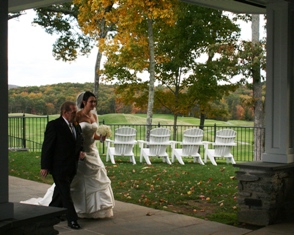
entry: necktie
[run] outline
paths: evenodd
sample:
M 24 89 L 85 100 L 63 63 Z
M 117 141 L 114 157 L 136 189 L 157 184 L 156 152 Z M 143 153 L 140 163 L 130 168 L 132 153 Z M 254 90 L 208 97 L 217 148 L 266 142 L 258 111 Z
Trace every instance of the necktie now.
M 74 137 L 75 139 L 76 137 L 76 135 L 75 130 L 72 124 L 73 123 L 69 123 L 69 127 Z

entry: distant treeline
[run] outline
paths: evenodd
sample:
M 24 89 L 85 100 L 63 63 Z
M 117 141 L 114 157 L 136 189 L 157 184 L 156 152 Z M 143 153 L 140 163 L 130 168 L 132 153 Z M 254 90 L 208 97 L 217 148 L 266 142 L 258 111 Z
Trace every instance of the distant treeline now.
M 60 107 L 63 102 L 67 100 L 75 101 L 78 94 L 86 90 L 93 91 L 94 83 L 86 83 L 82 84 L 78 83 L 61 83 L 57 84 L 41 86 L 18 87 L 9 89 L 9 113 L 27 113 L 41 115 L 50 115 L 59 113 Z M 250 121 L 253 120 L 253 107 L 251 106 L 252 102 L 252 90 L 244 86 L 243 86 L 221 100 L 221 104 L 226 110 L 226 114 L 221 117 L 211 117 L 207 116 L 206 118 L 210 118 L 226 120 L 246 120 Z M 118 113 L 146 113 L 146 110 L 142 110 L 137 107 L 136 108 L 131 105 L 124 105 L 120 99 L 116 99 L 115 86 L 111 85 L 100 84 L 97 110 L 99 114 Z M 163 113 L 167 114 L 168 112 L 163 106 L 162 109 L 158 109 L 153 112 L 157 113 Z M 192 111 L 190 116 L 196 115 Z M 196 107 L 191 107 L 191 110 L 198 108 Z M 219 101 L 215 103 L 219 105 Z

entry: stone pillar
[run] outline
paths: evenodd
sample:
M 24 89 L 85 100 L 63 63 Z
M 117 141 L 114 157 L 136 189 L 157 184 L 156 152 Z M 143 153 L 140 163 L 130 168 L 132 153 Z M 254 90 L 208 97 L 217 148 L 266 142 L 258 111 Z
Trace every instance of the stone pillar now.
M 8 124 L 7 126 L 8 120 L 8 45 L 8 36 L 8 0 L 1 0 L 0 3 L 0 66 L 0 92 L 1 96 L 0 105 L 0 127 L 1 131 L 0 138 L 0 164 L 1 168 L 0 173 L 0 220 L 3 220 L 13 218 L 13 204 L 8 202 L 8 196 L 9 198 L 8 189 L 9 191 L 8 182 Z
M 285 1 L 273 1 L 267 4 L 267 69 L 266 92 L 266 104 L 265 112 L 266 116 L 265 123 L 266 130 L 265 137 L 265 152 L 262 157 L 262 162 L 287 163 L 294 162 L 293 144 L 294 136 L 294 99 L 293 95 L 294 83 L 294 30 L 294 3 Z
M 294 142 L 294 57 L 294 3 L 289 1 L 280 1 L 274 0 L 267 3 L 267 68 L 265 122 L 265 153 L 262 154 L 261 162 L 242 163 L 234 165 L 240 169 L 237 172 L 237 178 L 239 182 L 238 189 L 239 190 L 238 199 L 239 210 L 238 215 L 238 220 L 245 223 L 262 226 L 280 222 L 286 219 L 293 217 L 294 211 L 294 154 L 293 150 Z
M 234 165 L 241 168 L 235 173 L 239 182 L 238 187 L 239 192 L 238 195 L 238 206 L 239 204 L 238 218 L 239 222 L 243 222 L 249 224 L 261 226 L 265 226 L 270 224 L 282 222 L 293 219 L 294 209 L 294 192 L 293 188 L 294 182 L 294 163 L 288 164 L 253 162 L 238 164 Z

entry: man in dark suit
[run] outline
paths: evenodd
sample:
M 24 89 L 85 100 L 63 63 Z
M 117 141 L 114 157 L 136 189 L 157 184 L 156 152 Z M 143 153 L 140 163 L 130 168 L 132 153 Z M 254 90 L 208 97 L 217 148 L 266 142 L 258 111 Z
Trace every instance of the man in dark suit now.
M 70 185 L 76 173 L 79 159 L 83 159 L 84 155 L 82 151 L 83 139 L 80 126 L 74 122 L 77 111 L 76 103 L 69 101 L 66 102 L 61 105 L 61 113 L 60 117 L 48 123 L 46 127 L 41 157 L 41 170 L 40 172 L 43 177 L 46 177 L 48 173 L 52 174 L 53 179 L 56 185 L 54 191 L 51 203 L 48 205 L 54 207 L 62 207 L 67 209 L 66 217 L 68 222 L 68 226 L 73 229 L 80 229 L 80 226 L 77 222 L 78 217 L 74 207 L 70 192 Z

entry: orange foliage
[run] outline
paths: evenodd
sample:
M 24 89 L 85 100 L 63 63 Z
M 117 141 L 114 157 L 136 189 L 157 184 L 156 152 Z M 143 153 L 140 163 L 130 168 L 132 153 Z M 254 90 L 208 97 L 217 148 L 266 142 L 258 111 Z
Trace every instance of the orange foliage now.
M 82 0 L 73 0 L 74 4 L 79 4 L 79 12 L 78 21 L 84 33 L 96 38 L 98 45 L 100 51 L 104 52 L 108 59 L 108 63 L 114 64 L 126 64 L 130 63 L 129 67 L 133 68 L 134 70 L 141 71 L 149 67 L 149 47 L 147 29 L 146 27 L 148 18 L 154 21 L 159 21 L 169 25 L 175 24 L 175 17 L 173 7 L 179 1 L 175 0 L 164 1 L 166 0 L 142 0 L 138 1 L 130 0 L 119 0 L 115 1 L 103 0 L 90 0 L 86 1 Z M 115 33 L 112 33 L 112 37 L 102 37 L 103 31 L 106 28 L 114 28 L 115 25 Z M 101 27 L 102 22 L 105 23 L 105 28 Z M 158 59 L 161 61 L 165 58 L 159 57 Z
M 236 105 L 236 116 L 238 120 L 243 120 L 244 118 L 245 112 L 244 108 L 240 105 Z

